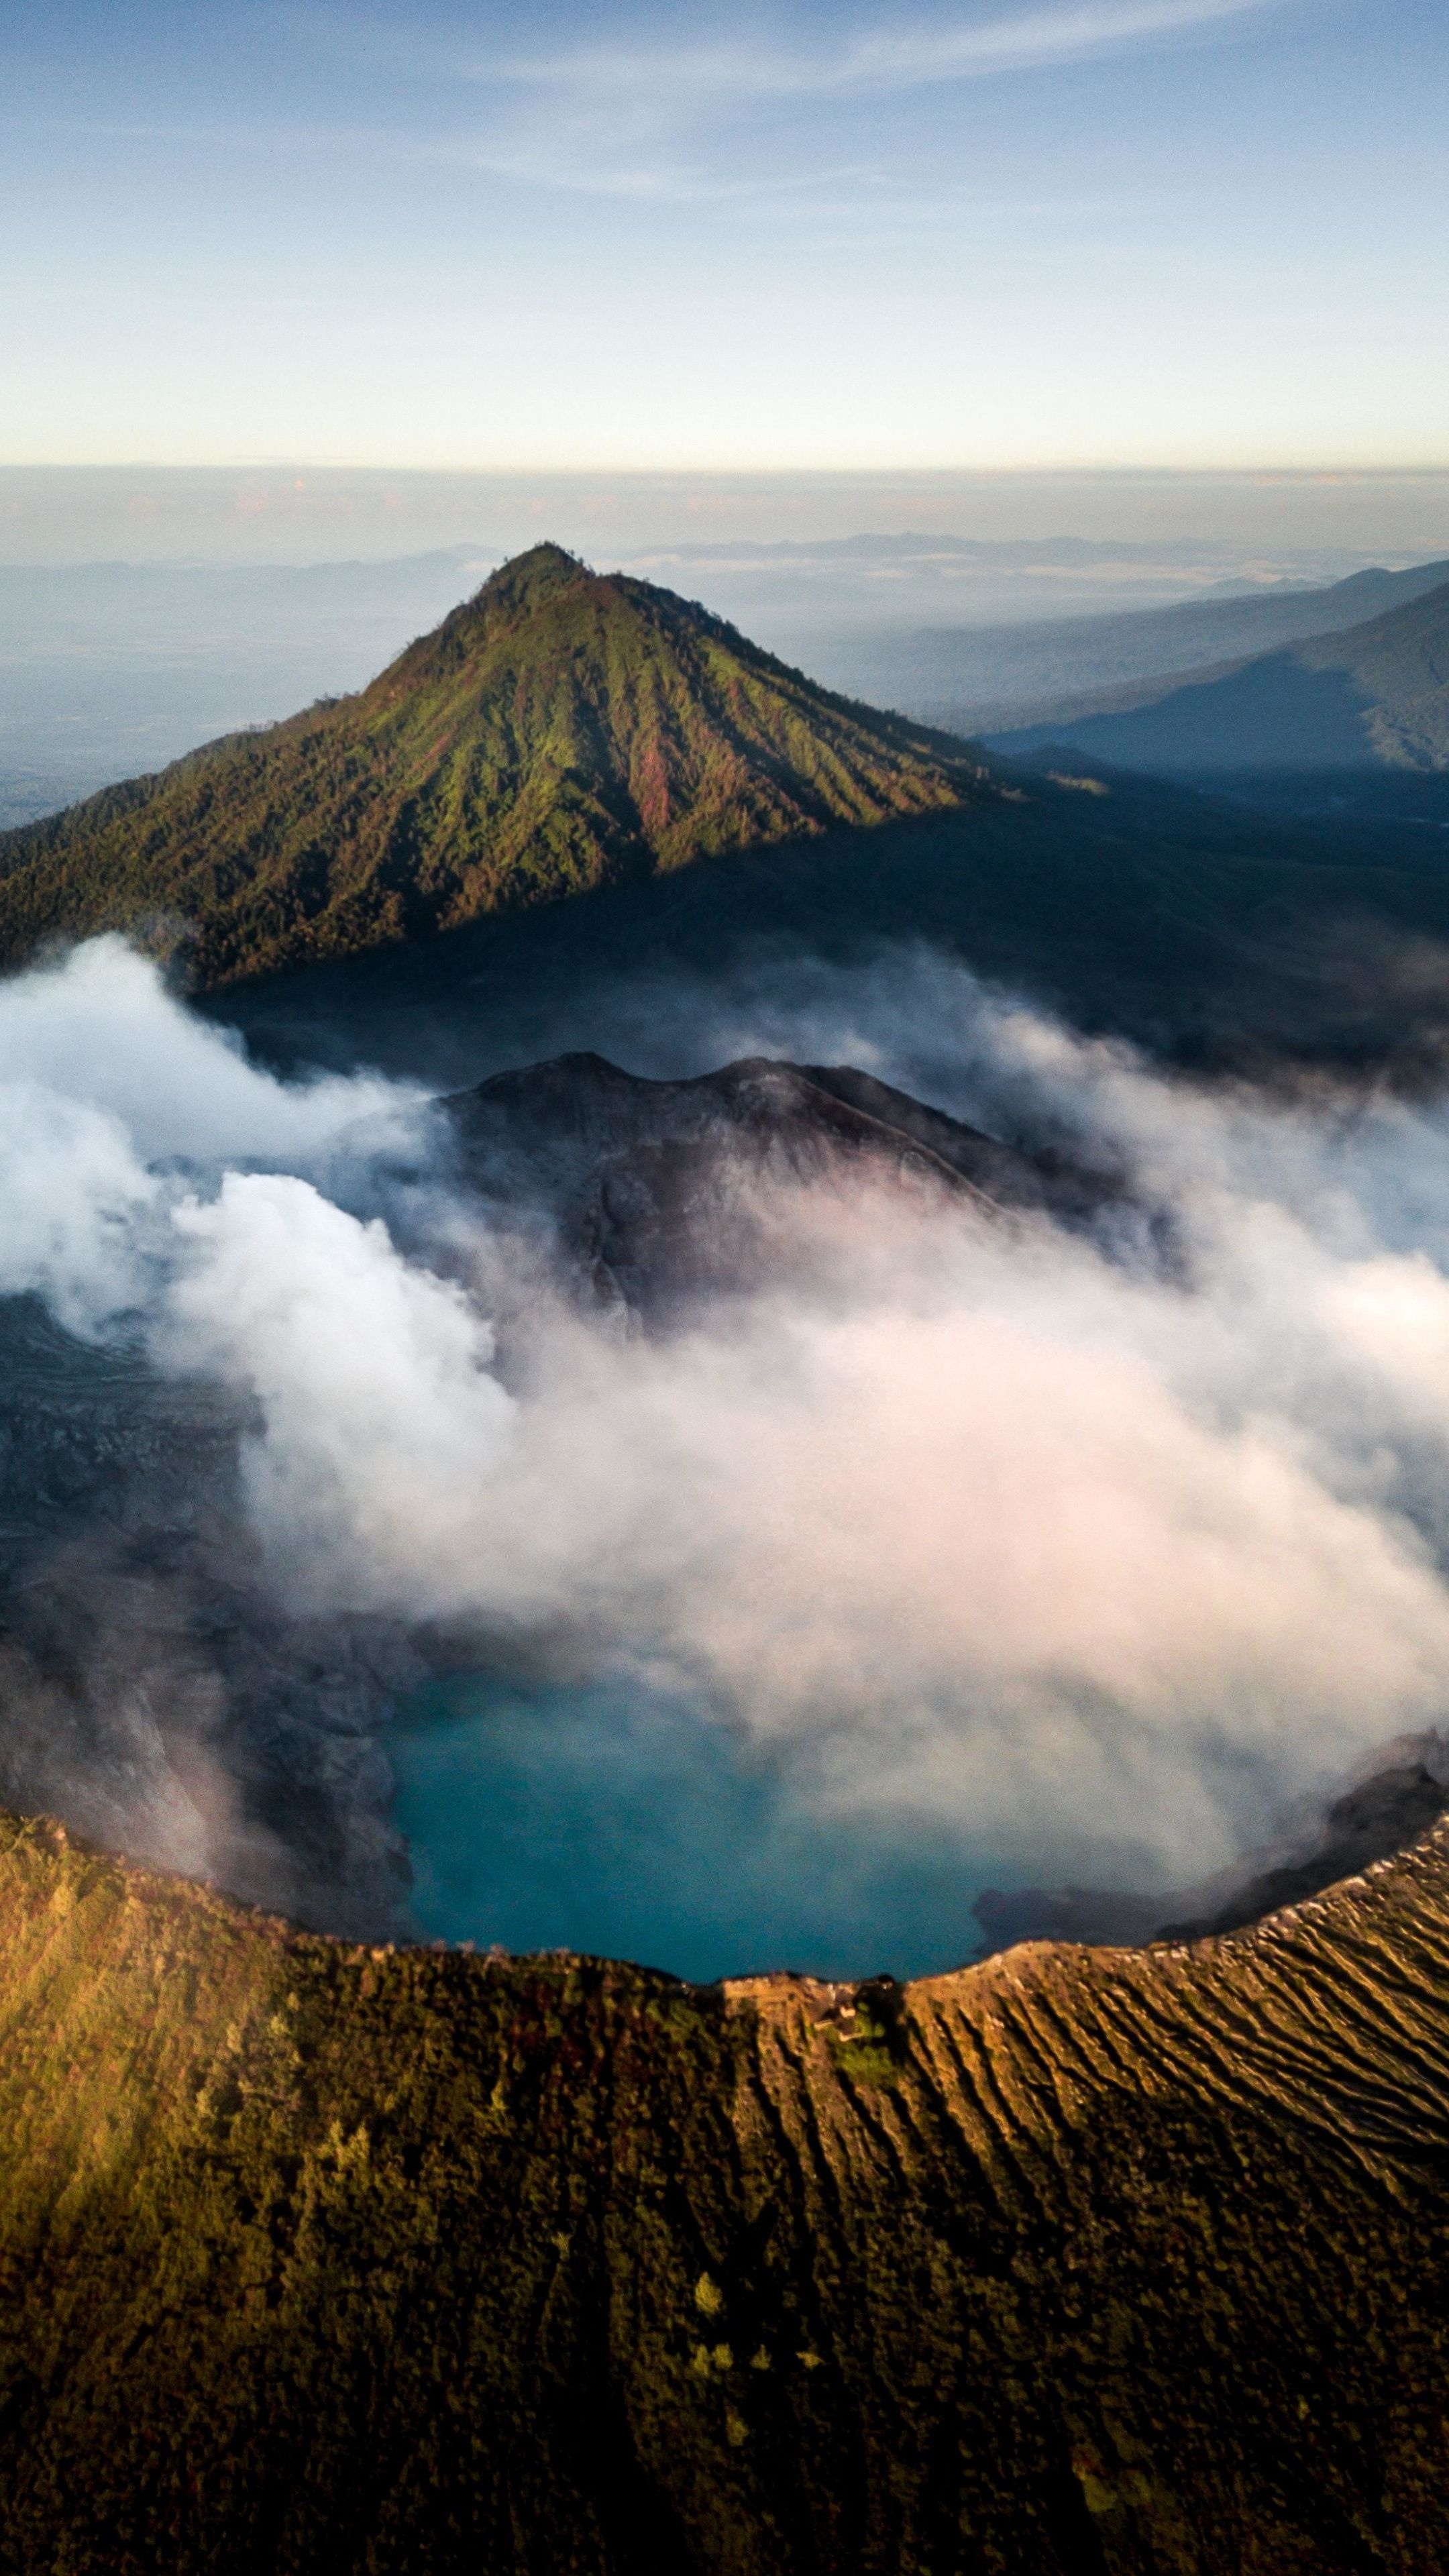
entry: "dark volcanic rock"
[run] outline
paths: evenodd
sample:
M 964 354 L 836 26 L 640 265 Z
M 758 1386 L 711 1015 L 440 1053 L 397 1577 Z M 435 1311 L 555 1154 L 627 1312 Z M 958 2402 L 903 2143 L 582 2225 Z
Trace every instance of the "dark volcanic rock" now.
M 1045 1158 L 1037 1160 L 851 1067 L 824 1068 L 753 1057 L 686 1081 L 657 1081 L 628 1074 L 594 1053 L 579 1053 L 499 1076 L 446 1100 L 466 1184 L 488 1198 L 549 1208 L 568 1251 L 584 1265 L 601 1297 L 651 1312 L 690 1292 L 749 1283 L 771 1257 L 762 1201 L 774 1190 L 819 1184 L 899 1183 L 992 1220 L 1007 1210 L 1042 1210 L 1080 1217 L 1103 1198 L 1100 1185 Z
M 1409 1760 L 1375 1772 L 1329 1806 L 1320 1831 L 1307 1848 L 1280 1858 L 1260 1869 L 1226 1901 L 1178 1921 L 1163 1922 L 1158 1938 L 1189 1939 L 1231 1931 L 1302 1902 L 1415 1842 L 1449 1806 L 1449 1743 L 1438 1739 L 1425 1747 L 1427 1759 Z
M 1041 1204 L 1042 1178 L 1024 1155 L 852 1068 L 812 1068 L 766 1058 L 746 1058 L 712 1073 L 674 1082 L 630 1075 L 594 1053 L 582 1052 L 497 1076 L 446 1101 L 474 1170 L 491 1171 L 495 1159 L 524 1154 L 546 1184 L 576 1189 L 622 1154 L 682 1143 L 726 1147 L 757 1170 L 808 1180 L 833 1167 L 839 1158 L 963 1182 L 983 1198 Z
M 917 1142 L 1000 1207 L 1043 1210 L 1062 1220 L 1090 1217 L 1115 1193 L 1104 1176 L 1072 1164 L 1050 1149 L 1023 1151 L 923 1103 L 852 1066 L 801 1068 L 810 1083 L 860 1112 L 874 1123 Z

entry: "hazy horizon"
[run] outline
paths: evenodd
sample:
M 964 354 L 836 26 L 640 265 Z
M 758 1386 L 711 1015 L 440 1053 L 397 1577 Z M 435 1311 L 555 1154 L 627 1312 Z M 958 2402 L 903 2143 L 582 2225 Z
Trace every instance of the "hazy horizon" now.
M 459 545 L 506 553 L 548 536 L 588 554 L 735 543 L 819 542 L 872 535 L 938 535 L 997 543 L 1071 541 L 1190 550 L 1207 562 L 1214 554 L 1323 557 L 1326 579 L 1363 561 L 1410 561 L 1449 552 L 1449 464 L 1436 469 L 1185 472 L 1166 470 L 671 473 L 502 473 L 317 466 L 288 462 L 251 466 L 97 465 L 0 467 L 0 563 L 130 562 L 293 564 L 394 558 Z

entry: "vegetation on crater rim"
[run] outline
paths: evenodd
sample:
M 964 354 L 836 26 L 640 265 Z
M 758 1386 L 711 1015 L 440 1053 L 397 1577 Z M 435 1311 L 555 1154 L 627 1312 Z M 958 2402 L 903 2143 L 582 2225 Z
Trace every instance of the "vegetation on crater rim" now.
M 361 1949 L 307 1935 L 10 1819 L 0 1835 L 0 2566 L 125 2576 L 167 2571 L 555 2571 L 976 2576 L 1389 2570 L 1431 2576 L 1449 2560 L 1443 2390 L 1449 2355 L 1449 1827 L 1331 1894 L 1243 1934 L 1140 1953 L 1034 1946 L 907 1988 L 833 1989 L 782 1976 L 702 1991 L 617 1963 Z

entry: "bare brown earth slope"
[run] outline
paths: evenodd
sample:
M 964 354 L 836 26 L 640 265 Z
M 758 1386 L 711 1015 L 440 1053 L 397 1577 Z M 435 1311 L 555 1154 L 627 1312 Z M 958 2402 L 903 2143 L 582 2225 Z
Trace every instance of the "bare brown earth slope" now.
M 1449 2561 L 1449 1831 L 1250 1931 L 1142 1952 L 1033 1945 L 910 1987 L 831 1988 L 785 1976 L 705 1990 L 600 1961 L 370 1950 L 314 1938 L 10 1819 L 0 1841 L 0 2562 L 16 2576 L 498 2571 L 605 2576 L 1321 2576 L 1335 2570 L 1438 2576 Z
M 47 937 L 126 927 L 171 943 L 185 931 L 198 982 L 213 985 L 292 963 L 342 957 L 606 886 L 639 881 L 699 859 L 967 805 L 987 794 L 985 768 L 959 743 L 824 691 L 700 608 L 639 579 L 597 575 L 558 547 L 543 544 L 509 564 L 359 694 L 320 704 L 280 724 L 216 741 L 168 767 L 0 838 L 0 964 L 17 961 Z

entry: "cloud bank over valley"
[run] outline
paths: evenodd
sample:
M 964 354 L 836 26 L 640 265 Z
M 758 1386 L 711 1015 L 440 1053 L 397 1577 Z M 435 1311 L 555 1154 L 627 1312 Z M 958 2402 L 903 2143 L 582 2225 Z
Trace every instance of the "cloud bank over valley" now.
M 1114 1045 L 1085 1042 L 924 951 L 758 978 L 693 1015 L 696 1051 L 854 1064 L 1096 1179 L 1090 1214 L 993 1209 L 913 1181 L 749 1173 L 759 1266 L 653 1322 L 597 1295 L 546 1209 L 481 1193 L 422 1093 L 366 1076 L 283 1085 L 198 1019 L 120 942 L 102 939 L 0 987 L 0 1288 L 12 1302 L 5 1379 L 5 1654 L 15 1708 L 3 1794 L 324 1921 L 378 1928 L 404 1901 L 383 1750 L 395 1701 L 431 1669 L 483 1674 L 559 1709 L 560 1760 L 652 1705 L 775 1786 L 793 1813 L 875 1855 L 946 1842 L 980 1873 L 1165 1884 L 1221 1866 L 1395 1735 L 1438 1725 L 1449 1702 L 1449 1119 L 1441 1102 L 1192 1089 Z M 469 1830 L 491 1831 L 485 1788 Z

